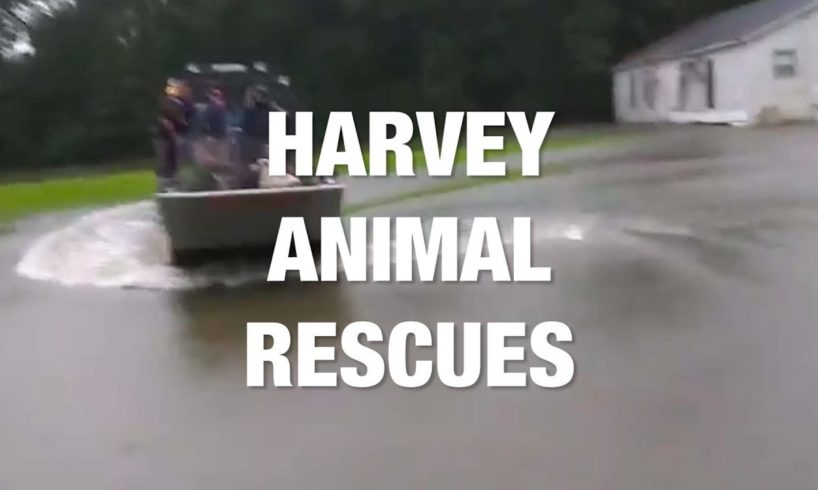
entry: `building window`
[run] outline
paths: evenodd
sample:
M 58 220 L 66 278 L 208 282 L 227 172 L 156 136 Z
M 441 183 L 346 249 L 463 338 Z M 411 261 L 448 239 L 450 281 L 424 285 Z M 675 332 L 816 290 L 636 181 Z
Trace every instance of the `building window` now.
M 631 108 L 634 109 L 637 107 L 637 82 L 636 75 L 632 70 L 629 74 L 629 103 Z
M 643 71 L 642 80 L 642 91 L 643 99 L 647 107 L 652 110 L 656 108 L 657 95 L 659 87 L 659 79 L 655 69 L 647 69 Z
M 716 109 L 716 89 L 715 68 L 715 64 L 714 60 L 710 59 L 706 61 L 706 83 L 707 105 L 708 109 Z
M 682 111 L 687 108 L 688 92 L 689 82 L 690 62 L 686 61 L 680 64 L 679 68 L 678 91 L 677 109 Z
M 774 77 L 777 79 L 788 79 L 795 78 L 798 74 L 798 53 L 794 50 L 778 50 L 773 53 L 773 61 Z

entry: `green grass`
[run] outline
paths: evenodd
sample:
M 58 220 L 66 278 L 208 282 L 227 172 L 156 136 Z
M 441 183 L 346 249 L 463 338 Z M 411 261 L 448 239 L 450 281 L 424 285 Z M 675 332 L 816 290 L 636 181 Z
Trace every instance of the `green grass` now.
M 60 178 L 38 182 L 25 182 L 0 185 L 0 222 L 7 222 L 38 213 L 88 206 L 105 205 L 134 201 L 150 197 L 157 188 L 153 171 L 140 170 L 123 172 L 99 176 Z
M 84 207 L 109 205 L 130 202 L 150 198 L 156 189 L 154 173 L 149 170 L 129 170 L 100 175 L 94 171 L 85 176 L 60 177 L 32 182 L 14 182 L 0 185 L 0 224 L 7 224 L 15 220 L 36 214 Z M 437 186 L 392 197 L 387 200 L 369 203 L 347 209 L 347 213 L 430 195 L 454 191 L 492 183 L 517 179 L 521 177 L 513 172 L 508 176 L 499 178 L 455 179 Z M 595 134 L 551 136 L 545 145 L 546 150 L 563 149 L 607 142 L 618 137 Z M 495 159 L 505 154 L 513 154 L 520 151 L 515 138 L 507 138 L 505 150 L 487 152 L 487 158 Z M 421 149 L 415 149 L 414 153 L 416 166 L 422 167 L 426 163 Z M 465 148 L 458 148 L 457 161 L 461 165 L 465 160 Z M 394 155 L 390 155 L 388 163 L 390 171 L 394 173 Z M 562 171 L 558 167 L 544 173 Z

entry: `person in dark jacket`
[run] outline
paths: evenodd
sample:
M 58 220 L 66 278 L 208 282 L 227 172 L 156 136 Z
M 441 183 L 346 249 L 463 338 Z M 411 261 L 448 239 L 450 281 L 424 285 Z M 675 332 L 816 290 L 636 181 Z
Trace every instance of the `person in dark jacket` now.
M 244 103 L 242 118 L 242 161 L 252 163 L 263 156 L 269 137 L 269 113 L 272 109 L 266 86 L 258 85 L 248 88 L 246 93 Z
M 202 118 L 202 134 L 205 136 L 218 139 L 224 139 L 227 135 L 227 126 L 228 116 L 226 104 L 223 92 L 218 89 L 213 89 L 209 95 L 208 104 L 204 111 Z
M 259 86 L 249 88 L 245 97 L 243 113 L 242 130 L 244 134 L 259 139 L 267 139 L 268 135 L 269 119 L 268 115 L 271 109 L 267 94 L 266 87 Z
M 189 158 L 190 151 L 188 138 L 193 124 L 196 110 L 192 100 L 192 93 L 187 83 L 181 80 L 170 79 L 159 102 L 159 109 L 154 131 L 154 144 L 159 162 L 156 172 L 159 179 L 159 189 L 175 188 L 181 159 Z
M 179 139 L 188 131 L 190 124 L 190 119 L 185 109 L 184 94 L 184 86 L 180 81 L 170 80 L 159 102 L 159 111 L 154 131 L 154 139 L 159 165 L 156 171 L 159 182 L 159 189 L 174 188 L 179 166 Z

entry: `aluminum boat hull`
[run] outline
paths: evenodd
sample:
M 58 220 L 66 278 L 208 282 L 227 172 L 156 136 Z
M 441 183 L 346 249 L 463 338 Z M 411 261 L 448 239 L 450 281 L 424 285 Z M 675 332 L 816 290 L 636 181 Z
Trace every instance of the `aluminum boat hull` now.
M 169 238 L 173 261 L 182 266 L 214 255 L 244 253 L 263 251 L 271 254 L 276 240 L 282 217 L 304 217 L 309 238 L 313 243 L 321 240 L 321 218 L 340 216 L 344 186 L 339 184 L 281 188 L 199 192 L 170 192 L 157 194 L 156 199 L 159 211 Z

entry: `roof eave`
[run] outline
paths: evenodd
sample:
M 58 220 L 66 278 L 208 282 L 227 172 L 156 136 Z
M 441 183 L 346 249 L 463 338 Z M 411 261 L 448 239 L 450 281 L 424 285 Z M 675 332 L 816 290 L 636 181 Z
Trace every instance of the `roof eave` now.
M 638 60 L 630 61 L 624 61 L 616 65 L 612 69 L 613 73 L 642 67 L 664 62 L 696 57 L 715 52 L 736 47 L 748 43 L 744 38 L 712 44 L 705 47 L 672 55 L 656 57 L 648 57 Z
M 648 57 L 642 59 L 631 61 L 625 60 L 615 65 L 612 69 L 614 73 L 658 63 L 697 56 L 711 52 L 729 48 L 742 44 L 747 44 L 785 27 L 805 15 L 809 14 L 818 9 L 818 0 L 815 0 L 805 6 L 766 24 L 752 32 L 749 33 L 736 40 L 715 44 L 699 49 L 670 56 L 652 58 Z
M 748 43 L 764 37 L 774 32 L 784 28 L 818 9 L 818 0 L 815 0 L 805 6 L 766 24 L 763 26 L 745 35 L 742 39 Z

